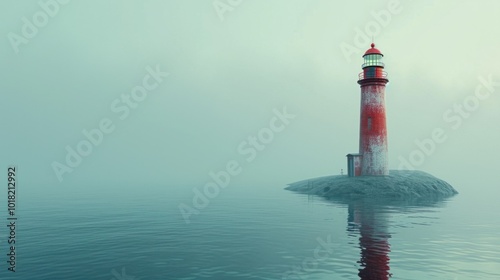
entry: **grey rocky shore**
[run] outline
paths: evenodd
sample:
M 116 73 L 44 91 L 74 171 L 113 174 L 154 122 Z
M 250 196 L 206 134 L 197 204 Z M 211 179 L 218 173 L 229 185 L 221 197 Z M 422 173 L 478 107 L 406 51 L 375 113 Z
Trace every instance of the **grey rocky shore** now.
M 357 200 L 376 199 L 388 201 L 412 201 L 416 202 L 421 201 L 437 201 L 459 194 L 450 184 L 427 173 L 422 171 L 408 170 L 391 170 L 388 176 L 369 176 L 349 177 L 345 175 L 338 175 L 321 177 L 312 179 L 304 180 L 290 184 L 285 189 L 306 194 L 322 196 L 328 199 L 337 200 Z

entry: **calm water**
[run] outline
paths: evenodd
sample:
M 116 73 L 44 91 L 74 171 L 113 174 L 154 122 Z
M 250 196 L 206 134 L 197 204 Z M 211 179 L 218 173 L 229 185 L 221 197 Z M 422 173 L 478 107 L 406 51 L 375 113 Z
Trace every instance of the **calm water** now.
M 197 215 L 193 215 L 191 224 L 185 224 L 177 209 L 179 202 L 189 203 L 191 194 L 178 188 L 162 191 L 142 186 L 118 193 L 70 190 L 54 192 L 24 193 L 20 200 L 21 218 L 18 227 L 18 271 L 15 275 L 4 270 L 0 271 L 0 279 L 106 279 L 126 280 L 137 279 L 384 279 L 384 275 L 392 275 L 392 279 L 500 279 L 500 208 L 494 197 L 469 197 L 463 194 L 437 204 L 413 207 L 378 205 L 374 203 L 352 203 L 340 204 L 283 190 L 281 186 L 258 186 L 259 191 L 253 191 L 254 187 L 228 187 Z M 6 230 L 1 230 L 4 241 Z

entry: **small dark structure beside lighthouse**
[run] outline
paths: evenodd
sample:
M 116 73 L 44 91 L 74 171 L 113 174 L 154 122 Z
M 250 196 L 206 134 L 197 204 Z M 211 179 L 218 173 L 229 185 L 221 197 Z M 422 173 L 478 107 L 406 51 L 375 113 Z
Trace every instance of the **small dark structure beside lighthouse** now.
M 413 170 L 388 170 L 388 147 L 385 102 L 385 89 L 388 82 L 387 74 L 384 69 L 383 55 L 373 42 L 370 47 L 363 55 L 364 62 L 362 66 L 363 71 L 359 75 L 358 83 L 361 89 L 359 152 L 347 155 L 348 175 L 335 175 L 305 180 L 290 184 L 286 189 L 309 194 L 314 194 L 337 200 L 374 198 L 392 201 L 399 201 L 403 200 L 409 203 L 435 200 L 436 201 L 452 196 L 458 193 L 451 185 L 425 172 Z

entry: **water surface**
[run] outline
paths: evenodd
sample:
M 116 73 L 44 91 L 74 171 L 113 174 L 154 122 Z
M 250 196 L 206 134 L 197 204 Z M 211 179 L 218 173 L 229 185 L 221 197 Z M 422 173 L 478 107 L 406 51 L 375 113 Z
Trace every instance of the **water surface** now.
M 82 189 L 24 193 L 20 201 L 20 218 L 18 232 L 18 271 L 14 275 L 5 271 L 0 272 L 1 279 L 202 279 L 385 279 L 390 276 L 394 279 L 500 279 L 500 227 L 498 215 L 500 208 L 493 197 L 471 197 L 461 194 L 445 201 L 415 206 L 391 205 L 363 202 L 337 203 L 314 197 L 283 190 L 283 186 L 232 186 L 225 189 L 198 215 L 192 215 L 190 224 L 185 223 L 178 209 L 179 202 L 189 203 L 193 195 L 184 188 L 165 188 L 142 186 L 119 193 L 86 191 Z

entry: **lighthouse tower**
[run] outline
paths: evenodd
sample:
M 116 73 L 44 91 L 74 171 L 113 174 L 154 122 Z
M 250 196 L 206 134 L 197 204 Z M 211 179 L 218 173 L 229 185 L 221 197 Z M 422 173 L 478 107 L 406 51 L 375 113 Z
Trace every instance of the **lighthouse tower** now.
M 354 176 L 377 175 L 388 175 L 388 151 L 386 122 L 385 101 L 385 87 L 388 82 L 387 73 L 384 71 L 383 54 L 376 48 L 373 42 L 371 48 L 367 50 L 363 56 L 364 62 L 362 66 L 363 72 L 360 73 L 358 83 L 361 89 L 360 124 L 359 154 L 348 154 L 348 176 Z

